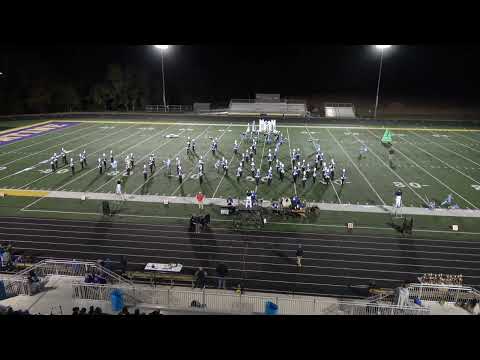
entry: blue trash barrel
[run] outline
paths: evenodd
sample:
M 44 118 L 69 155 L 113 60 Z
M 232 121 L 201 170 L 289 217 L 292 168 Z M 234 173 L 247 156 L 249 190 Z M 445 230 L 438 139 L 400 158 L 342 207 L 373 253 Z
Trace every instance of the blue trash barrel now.
M 278 307 L 275 303 L 268 301 L 267 301 L 265 305 L 265 314 L 268 315 L 277 315 L 278 313 Z
M 112 311 L 117 312 L 122 310 L 124 306 L 123 295 L 122 293 L 118 288 L 111 293 L 111 297 Z
M 3 300 L 7 298 L 7 296 L 5 286 L 3 281 L 0 281 L 0 300 Z

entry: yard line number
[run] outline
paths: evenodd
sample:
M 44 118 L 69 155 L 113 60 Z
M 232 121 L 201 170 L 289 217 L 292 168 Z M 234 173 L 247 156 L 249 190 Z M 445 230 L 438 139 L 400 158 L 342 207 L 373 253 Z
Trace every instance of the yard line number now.
M 420 189 L 423 187 L 426 187 L 430 185 L 422 185 L 418 183 L 414 182 L 407 183 L 409 184 L 407 185 L 411 187 L 411 188 Z M 404 188 L 408 186 L 402 182 L 393 182 L 394 187 L 400 188 Z

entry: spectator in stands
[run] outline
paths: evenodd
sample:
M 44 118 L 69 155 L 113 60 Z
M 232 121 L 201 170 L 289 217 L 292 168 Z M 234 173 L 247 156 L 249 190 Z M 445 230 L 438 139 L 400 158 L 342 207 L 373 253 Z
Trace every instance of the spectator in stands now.
M 103 313 L 100 307 L 96 307 L 95 310 L 94 314 L 97 315 L 103 315 Z
M 87 311 L 85 307 L 84 307 L 80 310 L 79 315 L 87 315 Z
M 91 316 L 94 315 L 94 306 L 90 306 L 88 314 L 89 315 Z
M 85 275 L 84 282 L 87 283 L 92 283 L 93 281 L 92 275 L 90 273 L 86 273 Z
M 204 267 L 199 267 L 197 271 L 195 273 L 195 277 L 196 279 L 194 288 L 198 287 L 203 289 L 204 287 L 205 289 L 207 273 L 203 268 Z
M 140 313 L 140 310 L 139 309 L 135 309 L 134 314 L 136 316 L 142 315 Z
M 217 266 L 216 270 L 218 277 L 218 286 L 219 290 L 221 288 L 226 289 L 226 283 L 225 278 L 228 274 L 228 268 L 225 264 L 221 263 Z
M 3 253 L 1 259 L 1 263 L 2 267 L 9 267 L 11 264 L 11 255 L 7 248 Z
M 79 314 L 79 309 L 78 307 L 74 307 L 72 310 L 72 315 L 78 316 Z

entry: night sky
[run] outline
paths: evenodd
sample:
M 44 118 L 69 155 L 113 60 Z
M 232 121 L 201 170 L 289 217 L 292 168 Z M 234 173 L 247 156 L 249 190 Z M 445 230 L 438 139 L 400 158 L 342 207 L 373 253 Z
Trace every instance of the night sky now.
M 360 96 L 374 99 L 380 57 L 379 52 L 369 45 L 336 46 L 308 43 L 291 45 L 258 43 L 254 45 L 173 45 L 164 56 L 168 103 L 190 103 L 194 101 L 226 101 L 231 98 L 252 98 L 256 92 L 277 93 L 287 97 L 309 97 L 313 95 L 329 96 Z M 94 83 L 103 80 L 108 64 L 134 65 L 146 72 L 152 88 L 150 102 L 161 103 L 161 63 L 159 51 L 151 46 L 65 44 L 24 47 L 1 45 L 0 70 L 5 73 L 0 89 L 11 91 L 16 86 L 18 73 L 29 74 L 23 86 L 42 78 L 53 78 L 73 84 L 83 97 Z M 468 105 L 474 104 L 479 95 L 480 65 L 480 46 L 476 45 L 396 45 L 385 52 L 382 76 L 382 97 L 394 100 L 410 98 L 451 102 Z

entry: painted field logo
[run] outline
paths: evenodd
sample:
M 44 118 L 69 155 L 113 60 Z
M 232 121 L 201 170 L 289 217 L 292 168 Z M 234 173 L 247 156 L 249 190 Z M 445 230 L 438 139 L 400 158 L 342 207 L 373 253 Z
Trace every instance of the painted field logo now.
M 169 138 L 177 138 L 180 136 L 176 134 L 168 134 L 164 137 Z
M 111 176 L 117 176 L 119 173 L 119 171 L 110 171 L 112 172 L 107 172 L 106 175 Z
M 27 128 L 19 130 L 14 130 L 0 134 L 0 146 L 6 145 L 15 142 L 45 134 L 53 131 L 63 129 L 80 124 L 77 122 L 52 122 L 47 124 L 34 126 Z

